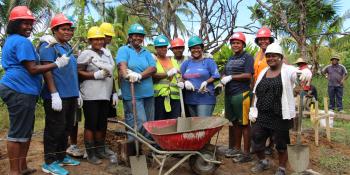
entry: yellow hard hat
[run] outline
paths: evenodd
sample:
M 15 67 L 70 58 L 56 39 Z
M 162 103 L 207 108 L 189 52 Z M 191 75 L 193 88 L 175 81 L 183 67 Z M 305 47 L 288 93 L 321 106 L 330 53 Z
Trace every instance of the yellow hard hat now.
M 99 27 L 95 26 L 91 27 L 88 31 L 87 37 L 88 39 L 95 38 L 104 38 L 105 36 Z
M 107 23 L 105 22 L 101 24 L 100 27 L 101 31 L 105 34 L 104 35 L 112 36 L 113 37 L 115 36 L 115 32 L 113 27 L 111 23 Z

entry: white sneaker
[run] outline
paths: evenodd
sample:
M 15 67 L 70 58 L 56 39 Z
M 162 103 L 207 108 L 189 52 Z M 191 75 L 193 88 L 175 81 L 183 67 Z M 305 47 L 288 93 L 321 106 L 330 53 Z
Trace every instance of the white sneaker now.
M 70 145 L 67 149 L 66 151 L 67 153 L 68 154 L 75 157 L 79 157 L 83 156 L 83 154 L 81 150 L 76 146 L 78 145 Z
M 83 155 L 83 159 L 87 159 L 88 156 L 86 150 L 85 150 Z
M 105 150 L 106 154 L 110 156 L 115 154 L 106 144 L 105 146 Z

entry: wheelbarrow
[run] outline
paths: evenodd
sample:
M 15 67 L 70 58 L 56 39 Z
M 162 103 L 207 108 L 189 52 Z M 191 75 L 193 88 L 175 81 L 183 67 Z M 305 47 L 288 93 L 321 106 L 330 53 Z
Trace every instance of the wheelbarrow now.
M 151 149 L 153 159 L 159 164 L 159 175 L 168 175 L 186 161 L 189 160 L 189 165 L 194 173 L 200 175 L 208 175 L 213 173 L 220 166 L 221 162 L 217 160 L 216 153 L 216 145 L 218 138 L 219 132 L 228 121 L 226 119 L 218 117 L 191 117 L 191 129 L 183 132 L 177 132 L 177 128 L 176 119 L 161 120 L 145 122 L 143 125 L 145 129 L 149 132 L 154 140 L 161 148 L 161 150 L 153 146 L 152 142 L 140 134 L 136 134 L 138 132 L 122 121 L 112 121 L 123 125 L 128 129 L 125 133 L 133 137 Z M 162 174 L 166 160 L 176 155 L 182 156 L 169 170 Z M 215 143 L 214 151 L 208 151 L 205 147 L 217 132 Z

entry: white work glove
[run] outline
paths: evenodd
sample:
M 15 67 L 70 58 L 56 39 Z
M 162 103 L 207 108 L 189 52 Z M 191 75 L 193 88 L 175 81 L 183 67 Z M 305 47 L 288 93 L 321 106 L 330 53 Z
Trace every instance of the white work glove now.
M 138 73 L 134 72 L 132 72 L 128 74 L 127 77 L 128 79 L 129 77 L 129 82 L 133 83 L 136 82 L 140 81 L 142 79 L 142 75 Z
M 104 79 L 109 76 L 108 70 L 107 72 L 105 69 L 104 69 L 94 72 L 94 79 L 98 80 L 103 79 Z
M 99 69 L 103 69 L 107 70 L 110 75 L 112 75 L 113 74 L 114 66 L 111 64 L 104 63 L 100 61 L 96 58 L 95 57 L 91 59 L 92 64 L 99 68 Z
M 56 111 L 61 111 L 62 109 L 62 101 L 60 97 L 58 92 L 54 92 L 56 93 L 51 93 L 52 107 L 53 110 Z
M 83 100 L 81 96 L 81 94 L 79 91 L 79 97 L 77 99 L 78 108 L 82 108 L 83 104 Z
M 46 42 L 49 44 L 45 47 L 47 48 L 50 47 L 54 44 L 58 43 L 56 39 L 51 35 L 45 35 L 41 37 L 40 37 L 39 41 L 42 42 Z
M 115 91 L 115 93 L 113 93 L 112 98 L 112 105 L 116 107 L 117 107 L 118 103 L 118 95 Z
M 304 70 L 299 70 L 299 71 L 301 74 L 299 78 L 300 81 L 306 85 L 310 85 L 311 80 L 312 78 L 312 74 L 311 70 L 307 69 L 302 69 Z
M 254 123 L 256 122 L 256 118 L 258 117 L 258 111 L 256 107 L 250 107 L 249 114 L 249 120 Z
M 170 69 L 170 70 L 166 72 L 167 76 L 170 77 L 176 74 L 178 71 L 176 68 L 174 68 Z
M 221 79 L 221 83 L 224 85 L 225 85 L 232 80 L 232 76 L 230 74 L 229 76 L 225 76 Z
M 54 63 L 58 66 L 56 67 L 61 68 L 67 65 L 68 63 L 69 65 L 70 58 L 68 57 L 64 54 L 60 57 L 56 58 L 56 61 Z
M 180 89 L 184 89 L 184 85 L 185 86 L 183 82 L 178 82 L 177 85 Z
M 184 85 L 186 90 L 195 91 L 195 87 L 194 86 L 191 82 L 187 80 L 187 81 L 184 82 Z
M 203 81 L 200 86 L 199 91 L 200 92 L 206 92 L 207 90 L 207 88 L 206 87 L 208 83 L 206 82 L 208 81 Z

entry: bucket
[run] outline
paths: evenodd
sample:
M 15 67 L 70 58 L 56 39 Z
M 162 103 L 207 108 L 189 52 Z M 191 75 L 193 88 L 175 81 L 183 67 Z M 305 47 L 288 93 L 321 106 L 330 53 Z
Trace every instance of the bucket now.
M 330 128 L 333 128 L 334 124 L 334 117 L 332 116 L 330 116 L 329 120 Z M 320 126 L 322 127 L 326 127 L 326 119 L 324 118 L 322 119 L 320 119 Z

